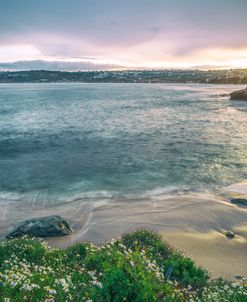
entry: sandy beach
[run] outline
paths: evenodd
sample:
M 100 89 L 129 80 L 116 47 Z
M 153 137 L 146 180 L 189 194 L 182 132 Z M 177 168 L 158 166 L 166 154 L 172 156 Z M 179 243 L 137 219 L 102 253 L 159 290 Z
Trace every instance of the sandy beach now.
M 213 278 L 218 278 L 220 277 L 232 280 L 240 279 L 247 276 L 247 267 L 246 263 L 247 257 L 247 224 L 232 228 L 237 235 L 235 239 L 228 239 L 221 232 L 213 231 L 202 233 L 204 232 L 162 232 L 162 237 L 174 247 L 181 251 L 183 251 L 185 255 L 191 258 L 199 265 L 207 269 Z
M 58 238 L 46 239 L 51 246 L 65 247 L 79 241 L 92 241 L 96 243 L 119 237 L 122 233 L 143 227 L 147 227 L 160 232 L 164 238 L 174 247 L 183 251 L 200 265 L 208 269 L 213 277 L 224 277 L 233 280 L 236 276 L 247 277 L 247 208 L 232 204 L 229 199 L 235 197 L 247 198 L 247 189 L 246 182 L 242 182 L 223 189 L 216 193 L 189 192 L 179 195 L 169 195 L 154 199 L 149 198 L 138 200 L 105 200 L 98 202 L 76 200 L 70 203 L 56 206 L 42 207 L 35 204 L 30 204 L 20 207 L 18 203 L 2 204 L 1 213 L 1 237 L 4 237 L 11 226 L 18 222 L 28 218 L 56 214 L 68 218 L 74 230 L 71 235 Z M 228 229 L 236 234 L 233 239 L 226 238 L 225 233 Z

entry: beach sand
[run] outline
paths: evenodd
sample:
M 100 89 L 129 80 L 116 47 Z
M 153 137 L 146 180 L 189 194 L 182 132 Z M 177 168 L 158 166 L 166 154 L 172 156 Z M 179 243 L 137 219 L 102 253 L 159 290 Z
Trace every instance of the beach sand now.
M 28 218 L 57 214 L 69 219 L 74 230 L 72 234 L 64 237 L 47 239 L 48 243 L 53 246 L 64 247 L 80 241 L 91 241 L 98 243 L 118 237 L 125 232 L 132 231 L 142 227 L 148 227 L 161 233 L 173 247 L 184 250 L 186 254 L 208 270 L 215 277 L 222 277 L 233 279 L 237 276 L 247 277 L 247 208 L 232 204 L 229 200 L 233 197 L 247 198 L 247 183 L 243 182 L 214 193 L 200 192 L 186 192 L 182 194 L 161 196 L 153 198 L 108 200 L 94 201 L 77 200 L 64 204 L 45 207 L 36 203 L 21 205 L 17 202 L 1 204 L 1 220 L 0 236 L 4 238 L 10 227 L 18 222 Z M 236 237 L 230 240 L 226 238 L 225 233 L 228 229 L 236 233 Z
M 204 233 L 200 232 L 162 232 L 162 236 L 170 245 L 183 252 L 187 256 L 194 260 L 197 264 L 207 269 L 213 278 L 218 278 L 220 277 L 236 281 L 238 278 L 247 276 L 247 224 L 245 225 L 233 228 L 237 235 L 234 239 L 228 239 L 221 233 L 216 231 L 212 231 Z

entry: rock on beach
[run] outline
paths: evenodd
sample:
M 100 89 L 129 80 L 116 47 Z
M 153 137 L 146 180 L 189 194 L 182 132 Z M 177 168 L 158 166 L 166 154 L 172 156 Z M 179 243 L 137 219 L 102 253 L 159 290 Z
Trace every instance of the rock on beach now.
M 10 239 L 12 238 L 21 237 L 25 235 L 37 237 L 57 237 L 61 236 L 68 235 L 72 232 L 72 230 L 67 220 L 57 215 L 50 215 L 52 216 L 41 217 L 29 219 L 22 222 L 16 225 L 6 237 L 6 238 Z

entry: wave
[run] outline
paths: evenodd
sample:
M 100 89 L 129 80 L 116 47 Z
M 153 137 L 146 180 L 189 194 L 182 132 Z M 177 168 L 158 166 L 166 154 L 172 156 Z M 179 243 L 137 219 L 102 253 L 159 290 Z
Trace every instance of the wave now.
M 177 187 L 173 186 L 167 186 L 169 187 L 157 188 L 141 192 L 132 192 L 134 193 L 121 192 L 102 190 L 79 192 L 74 193 L 68 192 L 57 194 L 46 191 L 41 191 L 29 192 L 25 194 L 16 192 L 0 192 L 0 202 L 17 202 L 21 203 L 37 205 L 46 207 L 71 203 L 79 201 L 82 201 L 95 203 L 104 202 L 112 200 L 120 200 L 150 199 L 163 199 L 168 198 L 171 196 L 184 194 L 190 190 L 186 188 Z
M 107 204 L 119 200 L 128 202 L 138 200 L 145 200 L 158 201 L 190 194 L 191 193 L 234 193 L 247 195 L 247 180 L 244 180 L 225 187 L 220 187 L 213 189 L 204 188 L 194 189 L 184 186 L 175 186 L 157 187 L 153 189 L 140 192 L 122 192 L 103 190 L 96 190 L 80 192 L 74 192 L 52 193 L 49 191 L 38 191 L 25 193 L 15 192 L 6 192 L 4 191 L 0 192 L 0 204 L 11 204 L 15 203 L 19 204 L 19 207 L 30 205 L 37 207 L 46 208 L 76 203 L 88 204 L 92 208 Z
M 157 187 L 153 189 L 137 193 L 134 193 L 126 194 L 125 197 L 131 199 L 162 199 L 169 198 L 172 194 L 172 196 L 177 195 L 186 194 L 184 193 L 189 192 L 189 189 L 184 187 L 170 186 L 166 186 L 168 187 Z

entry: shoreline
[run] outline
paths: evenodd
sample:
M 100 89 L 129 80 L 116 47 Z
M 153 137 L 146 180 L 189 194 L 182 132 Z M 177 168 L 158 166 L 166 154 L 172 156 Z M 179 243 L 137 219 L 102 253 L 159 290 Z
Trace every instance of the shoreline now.
M 247 198 L 247 182 L 245 181 L 225 188 L 221 191 L 214 194 L 210 193 L 195 193 L 190 192 L 175 196 L 168 195 L 162 199 L 118 200 L 113 201 L 105 200 L 94 203 L 77 200 L 67 204 L 46 208 L 36 205 L 27 205 L 21 209 L 17 203 L 9 204 L 2 208 L 2 218 L 0 233 L 2 239 L 11 225 L 28 218 L 56 214 L 60 215 L 68 219 L 74 231 L 71 235 L 61 237 L 44 239 L 50 246 L 64 248 L 80 241 L 91 241 L 98 244 L 120 236 L 124 233 L 133 231 L 142 228 L 149 228 L 160 233 L 164 239 L 176 249 L 182 250 L 198 264 L 206 268 L 214 278 L 219 277 L 234 280 L 236 276 L 247 277 L 247 269 L 244 265 L 247 258 L 247 207 L 232 204 L 227 200 L 238 197 Z M 227 239 L 224 233 L 229 230 L 237 235 L 232 239 Z

